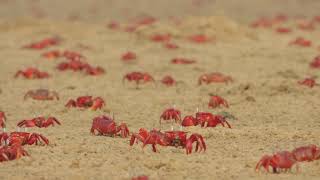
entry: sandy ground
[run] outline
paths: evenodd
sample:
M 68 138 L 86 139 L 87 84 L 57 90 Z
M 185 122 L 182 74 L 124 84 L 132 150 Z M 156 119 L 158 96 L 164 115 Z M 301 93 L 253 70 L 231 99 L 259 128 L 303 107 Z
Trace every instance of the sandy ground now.
M 226 17 L 209 17 L 203 18 L 183 18 L 181 26 L 175 26 L 167 22 L 163 21 L 149 27 L 139 29 L 135 34 L 107 29 L 105 24 L 78 22 L 71 23 L 55 20 L 45 20 L 39 21 L 30 19 L 0 20 L 0 55 L 1 59 L 0 76 L 0 110 L 6 112 L 8 119 L 8 130 L 15 130 L 18 121 L 35 117 L 40 115 L 53 116 L 61 120 L 62 125 L 45 129 L 32 128 L 27 131 L 41 133 L 50 139 L 50 146 L 29 146 L 25 147 L 31 156 L 0 164 L 0 179 L 10 180 L 31 179 L 129 179 L 133 176 L 145 174 L 154 179 L 320 179 L 320 161 L 299 164 L 302 171 L 276 174 L 258 173 L 254 171 L 255 165 L 262 155 L 282 150 L 290 150 L 298 146 L 307 145 L 311 143 L 319 145 L 320 127 L 319 114 L 320 98 L 319 87 L 309 88 L 298 85 L 297 81 L 309 76 L 320 76 L 320 71 L 310 69 L 308 65 L 313 58 L 320 53 L 315 47 L 320 40 L 320 24 L 316 25 L 317 31 L 307 32 L 296 30 L 292 34 L 280 35 L 268 30 L 254 30 L 247 28 L 246 24 L 239 23 Z M 207 144 L 207 152 L 185 155 L 185 150 L 158 146 L 160 153 L 153 153 L 151 147 L 141 148 L 141 144 L 129 147 L 129 138 L 125 139 L 90 135 L 89 131 L 94 117 L 112 112 L 115 116 L 118 123 L 123 122 L 127 123 L 131 132 L 136 132 L 142 127 L 150 129 L 159 127 L 158 120 L 162 111 L 174 104 L 185 115 L 193 114 L 197 108 L 212 112 L 227 111 L 235 115 L 239 120 L 230 120 L 233 129 L 220 127 L 203 129 L 199 127 L 183 128 L 191 134 L 196 132 L 203 135 Z M 73 50 L 80 52 L 87 57 L 89 63 L 101 66 L 107 70 L 105 75 L 94 77 L 75 72 L 59 72 L 54 68 L 63 59 L 49 60 L 39 57 L 43 51 L 21 49 L 22 45 L 58 34 L 64 41 L 58 46 L 49 49 Z M 165 87 L 159 83 L 155 86 L 147 84 L 136 90 L 133 84 L 122 85 L 122 76 L 131 71 L 148 71 L 158 82 L 164 75 L 171 75 L 177 80 L 183 82 L 174 87 Z M 106 107 L 98 111 L 67 109 L 63 106 L 68 100 L 83 95 L 101 96 L 106 102 Z M 217 84 L 197 86 L 197 80 L 201 74 L 216 71 L 234 77 L 234 82 L 227 85 Z M 57 91 L 60 95 L 60 101 L 47 101 L 23 100 L 24 94 L 30 89 L 45 88 Z M 53 76 L 46 80 L 28 80 L 21 78 L 13 79 L 15 72 L 30 66 L 49 72 Z M 167 50 L 160 44 L 149 41 L 147 36 L 155 32 L 168 32 L 174 34 L 174 41 L 181 47 L 176 50 Z M 230 109 L 221 108 L 216 110 L 207 108 L 210 92 L 226 98 L 230 104 Z M 187 41 L 182 37 L 200 32 L 216 38 L 214 42 L 199 45 Z M 289 47 L 288 42 L 301 35 L 310 39 L 315 43 L 312 48 Z M 121 54 L 128 50 L 136 52 L 138 56 L 137 63 L 124 64 L 120 59 Z M 190 65 L 173 65 L 168 62 L 175 57 L 195 58 L 198 63 Z M 82 49 L 79 44 L 86 44 L 90 49 Z M 169 123 L 162 130 L 170 130 Z

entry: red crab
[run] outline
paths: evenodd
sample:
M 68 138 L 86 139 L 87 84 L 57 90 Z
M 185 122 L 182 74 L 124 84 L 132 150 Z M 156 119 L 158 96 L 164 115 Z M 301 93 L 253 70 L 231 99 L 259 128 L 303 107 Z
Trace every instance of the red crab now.
M 153 82 L 154 82 L 154 81 L 153 77 L 149 74 L 148 73 L 136 72 L 132 72 L 127 74 L 123 77 L 123 83 L 126 80 L 131 81 L 135 81 L 137 85 L 137 89 L 140 83 Z
M 133 52 L 129 51 L 125 53 L 124 53 L 121 58 L 123 61 L 129 61 L 133 60 L 137 58 L 136 54 Z
M 31 145 L 35 144 L 38 145 L 39 143 L 43 143 L 47 145 L 49 144 L 49 140 L 41 134 L 24 132 L 12 132 L 9 134 L 5 132 L 4 133 L 0 133 L 0 142 L 4 142 L 6 144 L 11 145 L 15 144 L 28 145 L 26 144 Z
M 13 160 L 21 158 L 23 156 L 28 156 L 28 153 L 24 150 L 20 144 L 13 144 L 15 145 L 7 146 L 7 145 L 0 147 L 0 162 Z
M 185 58 L 175 58 L 171 60 L 171 63 L 174 64 L 192 64 L 197 62 L 194 60 L 189 59 Z
M 118 127 L 112 118 L 107 116 L 103 116 L 105 115 L 97 117 L 96 116 L 93 120 L 92 125 L 90 132 L 93 134 L 99 135 L 114 136 L 120 136 L 123 138 L 127 137 L 129 134 L 129 130 L 126 124 L 125 123 L 121 123 Z M 97 134 L 95 133 L 96 131 L 97 133 Z M 120 133 L 120 134 L 117 133 L 121 132 Z
M 0 111 L 0 128 L 2 128 L 4 130 L 6 127 L 6 117 L 4 112 Z
M 310 64 L 310 67 L 313 68 L 320 68 L 320 55 L 318 56 L 316 56 Z
M 258 28 L 260 27 L 264 28 L 268 28 L 272 26 L 273 24 L 271 20 L 265 17 L 262 17 L 258 19 L 252 23 L 251 23 L 250 27 L 254 28 Z
M 165 47 L 168 49 L 178 49 L 179 47 L 179 46 L 171 42 L 168 42 L 164 44 L 164 48 Z
M 311 88 L 317 85 L 318 85 L 315 80 L 314 78 L 305 78 L 304 80 L 298 81 L 299 84 L 307 86 Z
M 202 43 L 205 43 L 211 41 L 212 39 L 203 34 L 198 34 L 190 36 L 187 38 L 191 41 L 195 43 L 200 43 L 198 44 Z
M 43 57 L 49 59 L 55 59 L 61 57 L 61 55 L 62 55 L 60 51 L 56 50 L 51 50 L 53 51 L 46 52 L 41 55 Z
M 69 100 L 65 106 L 69 108 L 72 107 L 85 108 L 89 108 L 93 110 L 101 109 L 105 104 L 104 100 L 100 97 L 93 98 L 92 96 L 81 96 L 74 100 L 73 99 Z
M 89 67 L 85 68 L 86 72 L 85 70 L 86 74 L 90 75 L 95 76 L 101 75 L 105 73 L 105 71 L 102 67 L 98 66 L 97 67 L 87 66 Z
M 269 166 L 271 166 L 273 170 L 273 173 L 277 173 L 279 169 L 290 170 L 292 167 L 296 162 L 295 158 L 291 152 L 287 151 L 280 151 L 282 152 L 278 152 L 270 156 L 271 155 L 264 155 L 257 164 L 255 169 L 257 171 L 261 170 L 260 169 L 262 165 L 266 171 L 269 172 Z
M 176 84 L 176 81 L 170 76 L 167 76 L 163 77 L 164 78 L 160 81 L 167 86 L 172 86 Z
M 315 25 L 313 21 L 310 22 L 305 20 L 301 20 L 303 21 L 299 21 L 297 24 L 297 26 L 300 30 L 304 30 L 311 31 L 315 30 L 315 26 L 313 25 Z
M 224 127 L 225 127 L 225 123 L 228 127 L 229 128 L 231 128 L 231 126 L 226 119 L 226 117 L 222 115 L 213 115 L 212 113 L 206 112 L 197 112 L 196 114 L 196 118 L 197 124 L 200 124 L 202 128 L 203 127 L 215 127 L 220 124 Z
M 25 100 L 29 98 L 30 97 L 35 100 L 55 100 L 53 99 L 59 100 L 59 98 L 58 93 L 54 91 L 50 91 L 46 89 L 38 89 L 34 90 L 30 90 L 25 94 L 24 98 Z
M 80 71 L 90 67 L 91 66 L 87 63 L 85 63 L 81 61 L 78 59 L 70 59 L 70 61 L 60 63 L 59 65 L 58 63 L 57 69 L 61 71 L 70 70 L 76 71 Z
M 283 34 L 289 33 L 293 31 L 289 28 L 282 27 L 278 27 L 277 29 L 276 27 L 276 32 Z
M 132 177 L 131 180 L 149 180 L 149 177 L 144 175 L 140 175 L 142 176 Z
M 320 159 L 320 148 L 315 145 L 311 144 L 311 145 L 299 147 L 294 149 L 292 152 L 293 155 L 296 161 L 302 162 L 305 161 L 312 161 Z
M 202 136 L 201 135 L 196 133 L 191 135 L 188 139 L 187 136 L 187 132 L 181 131 L 168 131 L 162 132 L 158 130 L 151 130 L 149 133 L 146 129 L 140 128 L 139 133 L 135 133 L 131 135 L 130 145 L 131 147 L 134 143 L 136 139 L 137 139 L 142 142 L 143 142 L 143 146 L 144 148 L 147 144 L 151 144 L 154 152 L 157 152 L 156 145 L 158 144 L 162 146 L 168 146 L 181 147 L 186 149 L 186 153 L 188 154 L 192 153 L 192 145 L 195 141 L 196 143 L 196 147 L 195 152 L 199 152 L 207 150 L 206 149 L 206 145 Z
M 198 85 L 201 85 L 203 83 L 209 84 L 210 83 L 226 83 L 231 82 L 234 80 L 229 76 L 227 76 L 217 72 L 213 72 L 213 73 L 204 74 L 199 77 L 198 81 Z
M 169 34 L 155 34 L 151 36 L 150 39 L 151 41 L 158 42 L 166 42 L 170 41 L 171 37 L 171 35 Z
M 33 68 L 29 67 L 31 68 L 27 68 L 24 70 L 20 70 L 16 73 L 14 77 L 16 78 L 20 76 L 21 75 L 27 79 L 38 79 L 49 78 L 49 74 L 46 72 L 42 72 L 39 70 L 35 68 Z
M 289 45 L 295 45 L 305 47 L 310 47 L 312 44 L 313 43 L 309 40 L 307 40 L 302 37 L 297 37 L 295 40 L 290 42 Z
M 37 117 L 35 118 L 34 118 L 30 120 L 24 120 L 20 121 L 17 125 L 19 127 L 37 127 L 41 128 L 44 127 L 46 128 L 50 126 L 54 126 L 55 123 L 59 125 L 61 125 L 61 123 L 54 117 L 48 117 L 47 119 L 43 117 Z
M 198 124 L 198 122 L 196 118 L 191 115 L 187 116 L 186 115 L 182 121 L 181 125 L 185 127 L 192 126 L 197 126 Z
M 79 60 L 84 58 L 85 57 L 81 54 L 77 52 L 65 50 L 63 53 L 63 56 L 68 59 L 71 60 Z
M 221 105 L 227 108 L 229 107 L 229 106 L 226 100 L 219 96 L 215 95 L 213 95 L 212 97 L 211 95 L 208 105 L 209 108 L 216 108 L 220 106 Z
M 57 37 L 52 37 L 54 38 L 50 38 L 44 39 L 38 42 L 34 43 L 24 46 L 24 48 L 37 49 L 42 49 L 46 48 L 50 46 L 57 45 L 59 42 L 60 44 L 61 39 Z
M 175 122 L 179 122 L 180 124 L 181 120 L 181 112 L 178 110 L 174 108 L 168 108 L 170 109 L 166 109 L 162 114 L 160 117 L 160 121 L 159 122 L 161 126 L 161 120 L 172 120 L 172 118 Z

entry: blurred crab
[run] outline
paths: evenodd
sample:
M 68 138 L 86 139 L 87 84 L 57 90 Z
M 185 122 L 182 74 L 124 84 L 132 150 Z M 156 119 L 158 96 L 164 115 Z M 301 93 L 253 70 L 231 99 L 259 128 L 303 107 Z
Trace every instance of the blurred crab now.
M 266 171 L 269 172 L 269 166 L 271 166 L 273 170 L 273 173 L 277 173 L 279 169 L 290 170 L 292 167 L 296 162 L 296 161 L 292 153 L 288 151 L 282 151 L 280 152 L 276 152 L 275 154 L 271 155 L 264 155 L 259 161 L 256 166 L 256 171 L 259 171 L 262 166 L 263 166 Z M 298 169 L 298 166 L 297 167 Z
M 213 73 L 204 74 L 199 77 L 198 81 L 198 85 L 201 85 L 203 83 L 209 84 L 210 83 L 226 83 L 231 82 L 234 80 L 229 76 L 227 76 L 217 72 L 213 72 Z
M 57 92 L 53 91 L 50 91 L 46 89 L 38 89 L 34 90 L 30 90 L 25 94 L 24 99 L 25 100 L 31 97 L 32 99 L 37 100 L 55 100 L 53 99 L 59 100 L 59 96 Z
M 127 74 L 123 77 L 123 82 L 124 84 L 125 80 L 131 81 L 135 81 L 138 89 L 138 85 L 141 83 L 154 82 L 154 78 L 149 74 L 148 73 L 136 72 L 132 72 Z
M 320 85 L 316 83 L 315 78 L 311 77 L 312 78 L 305 78 L 304 80 L 298 81 L 299 84 L 310 87 L 311 88 L 313 88 L 315 86 Z
M 164 78 L 160 81 L 167 86 L 172 86 L 176 84 L 176 81 L 170 76 L 168 75 L 164 77 L 162 77 Z
M 34 43 L 24 46 L 24 48 L 35 49 L 42 49 L 46 48 L 50 46 L 56 45 L 61 42 L 61 39 L 58 37 L 54 37 L 50 38 L 47 38 L 35 43 Z
M 180 124 L 181 120 L 181 112 L 173 107 L 174 108 L 169 108 L 167 109 L 161 114 L 159 122 L 161 126 L 161 120 L 174 120 L 174 122 L 179 122 Z
M 42 127 L 46 128 L 50 126 L 50 125 L 53 126 L 56 124 L 61 125 L 61 123 L 54 117 L 48 117 L 47 119 L 44 117 L 37 117 L 35 118 L 34 118 L 30 120 L 24 120 L 20 121 L 17 125 L 19 127 L 37 127 L 42 128 Z
M 31 68 L 27 68 L 24 70 L 20 70 L 16 73 L 14 77 L 16 78 L 22 75 L 24 77 L 27 79 L 38 79 L 49 78 L 49 74 L 47 72 L 43 72 L 35 68 L 29 67 Z
M 303 47 L 310 47 L 312 44 L 313 43 L 309 40 L 307 40 L 302 37 L 297 37 L 297 38 L 289 43 L 289 45 L 295 45 Z
M 3 132 L 5 130 L 6 126 L 6 117 L 4 112 L 0 111 L 0 128 L 2 128 Z
M 14 144 L 10 146 L 6 145 L 4 146 L 0 146 L 0 162 L 13 160 L 18 159 L 24 156 L 28 156 L 28 154 L 23 148 L 20 144 Z
M 226 100 L 219 96 L 215 95 L 211 95 L 208 105 L 209 108 L 216 108 L 220 106 L 221 105 L 227 108 L 229 107 L 229 106 Z
M 85 108 L 85 109 L 89 108 L 93 110 L 101 109 L 105 104 L 104 100 L 100 97 L 93 98 L 92 96 L 81 96 L 74 100 L 72 99 L 68 101 L 66 105 L 65 106 L 69 108 L 72 107 Z
M 183 58 L 173 58 L 171 61 L 172 64 L 191 64 L 196 63 L 196 61 L 191 59 Z
M 9 134 L 5 132 L 1 133 L 0 134 L 0 141 L 3 145 L 3 143 L 7 145 L 19 144 L 22 145 L 30 145 L 37 144 L 35 145 L 41 144 L 43 143 L 47 145 L 49 144 L 49 140 L 41 134 L 24 132 L 12 132 Z

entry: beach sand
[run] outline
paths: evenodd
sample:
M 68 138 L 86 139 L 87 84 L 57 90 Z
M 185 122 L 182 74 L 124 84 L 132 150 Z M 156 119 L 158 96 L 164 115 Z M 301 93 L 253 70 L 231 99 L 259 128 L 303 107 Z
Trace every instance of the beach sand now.
M 238 19 L 231 15 L 213 15 L 206 9 L 204 13 L 196 9 L 192 15 L 207 15 L 203 17 L 186 17 L 186 13 L 181 11 L 180 25 L 176 25 L 164 19 L 149 26 L 141 27 L 132 33 L 109 29 L 106 25 L 108 21 L 97 15 L 99 22 L 88 21 L 91 17 L 87 17 L 82 21 L 70 22 L 63 18 L 57 17 L 39 19 L 22 17 L 10 12 L 0 11 L 7 16 L 0 21 L 0 110 L 7 114 L 7 131 L 15 131 L 17 122 L 39 116 L 54 116 L 61 121 L 62 125 L 48 128 L 30 128 L 27 132 L 38 132 L 50 139 L 49 146 L 24 146 L 30 156 L 0 164 L 0 180 L 40 179 L 129 179 L 134 176 L 146 175 L 153 179 L 320 179 L 320 161 L 300 163 L 300 173 L 293 168 L 292 172 L 275 174 L 255 171 L 255 165 L 263 155 L 310 144 L 319 144 L 320 129 L 319 112 L 320 87 L 309 88 L 298 84 L 300 80 L 310 76 L 320 76 L 320 71 L 309 68 L 309 63 L 319 54 L 320 24 L 316 25 L 316 31 L 303 31 L 295 29 L 292 33 L 283 35 L 270 30 L 249 28 L 246 20 L 258 17 L 248 17 L 249 11 Z M 92 119 L 100 115 L 114 115 L 115 121 L 119 124 L 123 122 L 127 124 L 131 132 L 138 132 L 139 128 L 159 128 L 159 117 L 163 111 L 173 105 L 182 112 L 182 116 L 195 114 L 197 108 L 214 113 L 225 111 L 232 113 L 238 119 L 229 121 L 233 129 L 218 126 L 214 128 L 191 127 L 182 129 L 191 133 L 200 133 L 205 139 L 207 146 L 206 152 L 187 154 L 184 149 L 169 147 L 157 146 L 159 153 L 154 153 L 149 145 L 142 149 L 141 143 L 130 147 L 129 138 L 94 136 L 90 134 Z M 55 67 L 64 59 L 49 60 L 39 56 L 44 52 L 55 49 L 76 51 L 82 53 L 90 64 L 103 67 L 107 72 L 100 76 L 87 76 L 79 72 L 59 72 Z M 69 99 L 84 95 L 101 96 L 106 102 L 106 106 L 97 111 L 73 109 L 68 109 L 64 106 Z M 29 90 L 44 88 L 59 92 L 60 100 L 47 101 L 23 100 L 24 94 Z M 133 71 L 149 72 L 155 79 L 156 83 L 147 83 L 136 89 L 134 83 L 122 83 L 123 75 Z M 199 75 L 212 72 L 220 72 L 234 78 L 233 83 L 221 83 L 197 86 Z M 32 66 L 48 72 L 52 77 L 42 80 L 29 80 L 13 77 L 17 71 Z M 25 45 L 51 36 L 59 36 L 63 40 L 60 44 L 45 50 L 33 50 L 20 48 Z M 148 37 L 155 33 L 169 33 L 173 35 L 173 42 L 179 45 L 179 49 L 173 50 L 167 49 L 160 43 L 151 42 Z M 230 108 L 208 109 L 209 94 L 217 94 L 229 101 Z M 189 41 L 185 38 L 196 33 L 202 33 L 215 39 L 203 44 L 197 44 Z M 297 36 L 302 36 L 313 41 L 313 47 L 287 46 Z M 170 65 L 170 60 L 176 57 L 194 58 L 197 63 L 188 65 Z M 132 63 L 123 63 L 120 56 L 127 51 L 134 51 L 137 55 L 137 60 Z M 170 75 L 180 82 L 174 87 L 166 87 L 159 82 L 166 75 Z M 163 131 L 170 130 L 172 124 L 168 123 L 161 127 Z M 304 6 L 312 8 L 307 13 L 313 12 L 311 1 Z M 294 14 L 296 5 L 288 14 Z M 223 7 L 231 8 L 231 2 Z M 108 20 L 118 18 L 116 14 Z M 20 9 L 28 9 L 22 4 Z M 190 4 L 184 7 L 192 9 Z M 175 125 L 175 130 L 179 130 L 179 126 Z M 6 7 L 14 6 L 8 3 Z M 294 28 L 289 22 L 288 26 Z

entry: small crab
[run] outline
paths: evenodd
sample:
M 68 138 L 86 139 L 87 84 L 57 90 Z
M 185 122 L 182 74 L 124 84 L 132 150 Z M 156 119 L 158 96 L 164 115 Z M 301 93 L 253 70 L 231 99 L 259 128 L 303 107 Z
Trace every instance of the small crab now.
M 264 155 L 259 161 L 256 166 L 256 171 L 259 171 L 262 165 L 266 171 L 269 172 L 269 166 L 271 166 L 273 170 L 273 173 L 277 173 L 279 169 L 290 170 L 292 167 L 296 162 L 296 161 L 292 153 L 288 151 L 280 151 L 282 152 L 278 152 L 272 155 Z M 297 167 L 298 169 L 298 166 Z
M 30 90 L 25 94 L 24 99 L 25 100 L 29 98 L 30 97 L 35 100 L 55 100 L 53 99 L 59 100 L 59 96 L 57 92 L 53 91 L 50 91 L 46 89 L 38 89 L 34 90 Z
M 105 71 L 102 67 L 98 66 L 96 67 L 89 66 L 85 68 L 86 75 L 87 74 L 92 76 L 96 76 L 101 75 L 105 73 Z
M 284 27 L 279 27 L 275 29 L 276 31 L 277 32 L 282 34 L 286 34 L 292 32 L 292 29 Z
M 320 55 L 318 56 L 316 56 L 310 64 L 310 67 L 313 68 L 320 68 Z
M 87 63 L 85 63 L 81 61 L 78 59 L 70 59 L 69 61 L 60 63 L 59 65 L 58 63 L 57 69 L 61 71 L 70 70 L 76 71 L 80 71 L 85 69 L 89 67 L 90 65 Z
M 313 88 L 315 86 L 320 85 L 316 83 L 315 78 L 311 77 L 312 78 L 305 78 L 304 80 L 298 81 L 299 84 L 307 86 L 311 88 Z
M 64 55 L 62 56 L 69 60 L 80 60 L 85 58 L 83 55 L 77 52 L 73 51 L 65 50 L 62 55 Z
M 137 57 L 137 55 L 133 52 L 129 51 L 125 53 L 121 56 L 121 59 L 126 62 L 128 62 L 136 59 Z
M 168 49 L 177 49 L 180 47 L 178 45 L 171 42 L 168 42 L 164 44 L 164 47 Z
M 132 72 L 127 74 L 123 77 L 123 82 L 124 84 L 125 80 L 131 81 L 135 81 L 138 89 L 139 84 L 144 83 L 150 82 L 154 82 L 154 78 L 148 73 L 136 72 Z
M 28 155 L 27 151 L 24 150 L 20 144 L 15 144 L 8 146 L 9 145 L 1 146 L 0 147 L 0 162 L 13 160 L 18 159 L 24 156 L 28 156 Z
M 49 59 L 55 59 L 61 57 L 61 55 L 62 55 L 60 51 L 56 50 L 51 50 L 53 51 L 46 52 L 41 55 L 43 57 Z
M 20 70 L 16 73 L 14 77 L 16 78 L 22 75 L 24 77 L 27 79 L 38 79 L 49 78 L 49 74 L 47 72 L 43 72 L 35 68 L 29 67 L 31 68 L 27 68 L 24 70 Z
M 0 142 L 5 144 L 8 145 L 18 144 L 23 145 L 31 145 L 35 144 L 37 145 L 41 143 L 41 144 L 43 143 L 47 145 L 49 144 L 49 140 L 41 134 L 24 132 L 13 132 L 9 133 L 3 132 L 4 133 L 0 133 Z
M 118 127 L 114 121 L 114 119 L 108 116 L 106 116 L 102 115 L 104 116 L 99 116 L 94 118 L 92 124 L 91 131 L 90 129 L 91 134 L 101 135 L 110 136 L 120 136 L 123 138 L 127 137 L 129 134 L 129 130 L 126 124 L 125 123 L 121 123 Z M 119 133 L 121 134 L 118 134 Z
M 34 43 L 24 46 L 24 48 L 35 49 L 42 49 L 46 48 L 50 46 L 57 45 L 59 42 L 60 44 L 61 39 L 58 37 L 53 37 L 51 38 L 47 38 L 35 43 Z
M 229 107 L 228 102 L 224 99 L 221 97 L 216 95 L 212 95 L 210 98 L 208 105 L 209 108 L 216 108 L 220 106 L 221 105 L 227 108 Z
M 196 118 L 197 124 L 200 124 L 202 128 L 203 127 L 215 127 L 219 124 L 220 124 L 224 127 L 225 127 L 225 123 L 229 129 L 231 126 L 226 119 L 226 117 L 222 115 L 215 115 L 209 112 L 197 112 L 196 114 Z
M 20 121 L 17 125 L 19 127 L 37 127 L 42 128 L 42 127 L 46 128 L 50 126 L 54 126 L 55 123 L 59 125 L 61 125 L 61 123 L 54 117 L 50 117 L 46 118 L 42 117 L 38 117 L 28 120 L 24 120 Z
M 161 126 L 161 120 L 174 120 L 175 122 L 179 122 L 180 124 L 181 120 L 181 112 L 173 107 L 174 108 L 169 108 L 167 109 L 161 114 L 159 122 Z
M 213 40 L 211 39 L 213 38 L 210 38 L 203 34 L 194 34 L 196 35 L 192 35 L 187 38 L 192 42 L 197 43 L 201 44 L 199 43 L 205 43 Z
M 151 41 L 158 42 L 166 42 L 170 41 L 171 37 L 171 35 L 169 34 L 153 34 L 150 38 Z
M 169 76 L 162 77 L 164 78 L 160 81 L 167 86 L 172 86 L 176 84 L 176 82 L 172 77 L 168 75 Z
M 226 83 L 231 82 L 234 80 L 229 76 L 223 75 L 222 73 L 214 72 L 212 73 L 204 74 L 199 77 L 198 81 L 198 85 L 201 85 L 203 83 L 209 84 L 210 83 Z
M 306 161 L 310 161 L 319 160 L 320 158 L 320 147 L 317 146 L 313 144 L 310 145 L 304 146 L 303 146 L 296 148 L 292 151 L 292 153 L 296 161 L 301 162 Z
M 297 38 L 289 43 L 289 45 L 295 45 L 303 47 L 310 47 L 312 44 L 313 43 L 309 40 L 307 40 L 302 37 L 297 37 Z
M 100 97 L 93 98 L 92 96 L 81 96 L 74 100 L 72 99 L 68 101 L 66 105 L 65 106 L 69 108 L 72 107 L 85 108 L 85 109 L 89 108 L 93 110 L 101 109 L 105 104 L 104 100 Z
M 175 58 L 171 60 L 171 63 L 174 64 L 191 64 L 196 63 L 196 61 L 191 59 L 183 58 Z

